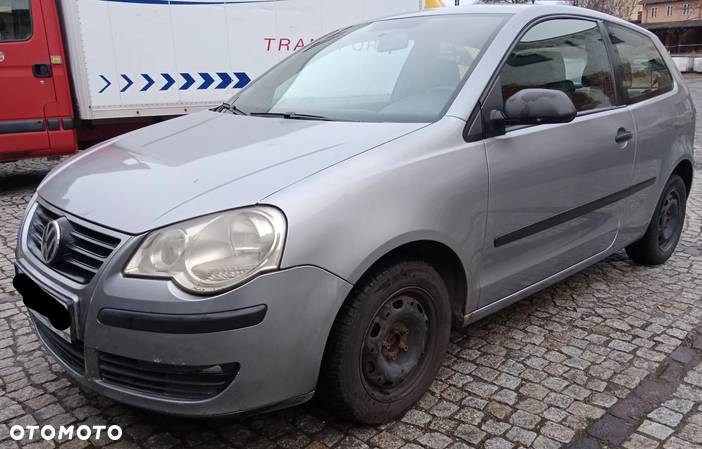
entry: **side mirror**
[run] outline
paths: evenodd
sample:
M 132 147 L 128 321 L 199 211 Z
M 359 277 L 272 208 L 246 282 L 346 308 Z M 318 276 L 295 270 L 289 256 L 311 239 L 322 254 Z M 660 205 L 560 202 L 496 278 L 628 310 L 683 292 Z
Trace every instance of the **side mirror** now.
M 572 121 L 575 117 L 577 112 L 571 99 L 562 91 L 551 89 L 530 88 L 521 90 L 513 95 L 505 101 L 504 113 L 495 110 L 491 111 L 490 117 L 492 121 L 499 125 L 524 125 L 566 123 Z

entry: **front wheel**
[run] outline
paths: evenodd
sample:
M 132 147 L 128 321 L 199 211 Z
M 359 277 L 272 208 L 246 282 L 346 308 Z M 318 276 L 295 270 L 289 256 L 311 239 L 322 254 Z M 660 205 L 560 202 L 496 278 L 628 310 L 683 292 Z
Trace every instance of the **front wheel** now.
M 435 377 L 448 344 L 451 324 L 451 308 L 447 289 L 439 273 L 432 266 L 420 261 L 402 261 L 377 270 L 360 281 L 340 311 L 332 329 L 324 356 L 317 397 L 331 411 L 353 421 L 366 424 L 378 424 L 400 417 L 423 395 Z
M 681 177 L 674 174 L 668 181 L 664 189 L 646 233 L 641 239 L 626 247 L 626 252 L 635 262 L 645 265 L 658 265 L 664 263 L 673 253 L 680 239 L 683 227 L 686 209 L 687 191 L 685 184 Z

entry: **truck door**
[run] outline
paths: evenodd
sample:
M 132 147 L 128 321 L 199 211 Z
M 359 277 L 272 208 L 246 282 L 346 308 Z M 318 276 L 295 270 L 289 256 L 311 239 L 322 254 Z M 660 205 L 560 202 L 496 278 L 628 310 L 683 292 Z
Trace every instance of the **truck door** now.
M 11 160 L 26 157 L 48 155 L 51 151 L 45 114 L 45 105 L 56 102 L 49 52 L 42 15 L 41 0 L 0 0 L 0 161 Z

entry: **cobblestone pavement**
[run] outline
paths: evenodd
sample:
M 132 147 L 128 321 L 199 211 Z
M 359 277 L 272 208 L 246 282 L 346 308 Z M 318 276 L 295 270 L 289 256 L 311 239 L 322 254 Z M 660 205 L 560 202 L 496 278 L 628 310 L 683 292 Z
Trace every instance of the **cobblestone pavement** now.
M 167 449 L 172 447 L 315 448 L 461 449 L 470 447 L 491 449 L 528 448 L 540 449 L 572 448 L 683 449 L 702 446 L 702 201 L 701 164 L 696 165 L 697 180 L 690 200 L 684 235 L 675 256 L 663 267 L 649 268 L 634 265 L 622 252 L 540 293 L 453 335 L 449 353 L 430 392 L 398 422 L 378 427 L 358 427 L 340 421 L 311 405 L 242 420 L 188 420 L 162 416 L 121 405 L 78 388 L 69 381 L 61 367 L 41 349 L 22 307 L 10 285 L 16 228 L 23 208 L 32 190 L 53 163 L 44 160 L 0 165 L 0 296 L 6 296 L 0 303 L 0 449 L 19 447 L 86 447 L 90 444 Z M 106 440 L 55 442 L 16 442 L 9 438 L 9 427 L 15 424 L 122 425 L 125 437 L 117 444 Z M 702 76 L 689 79 L 702 112 Z M 702 160 L 702 126 L 698 126 L 698 161 Z

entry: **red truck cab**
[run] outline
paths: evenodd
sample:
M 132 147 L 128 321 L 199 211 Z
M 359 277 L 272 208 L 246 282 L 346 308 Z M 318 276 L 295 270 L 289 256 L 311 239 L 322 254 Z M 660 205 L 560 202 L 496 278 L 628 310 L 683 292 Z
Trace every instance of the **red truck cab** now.
M 0 162 L 32 157 L 67 155 L 78 151 L 75 124 L 67 66 L 55 0 L 0 0 Z

